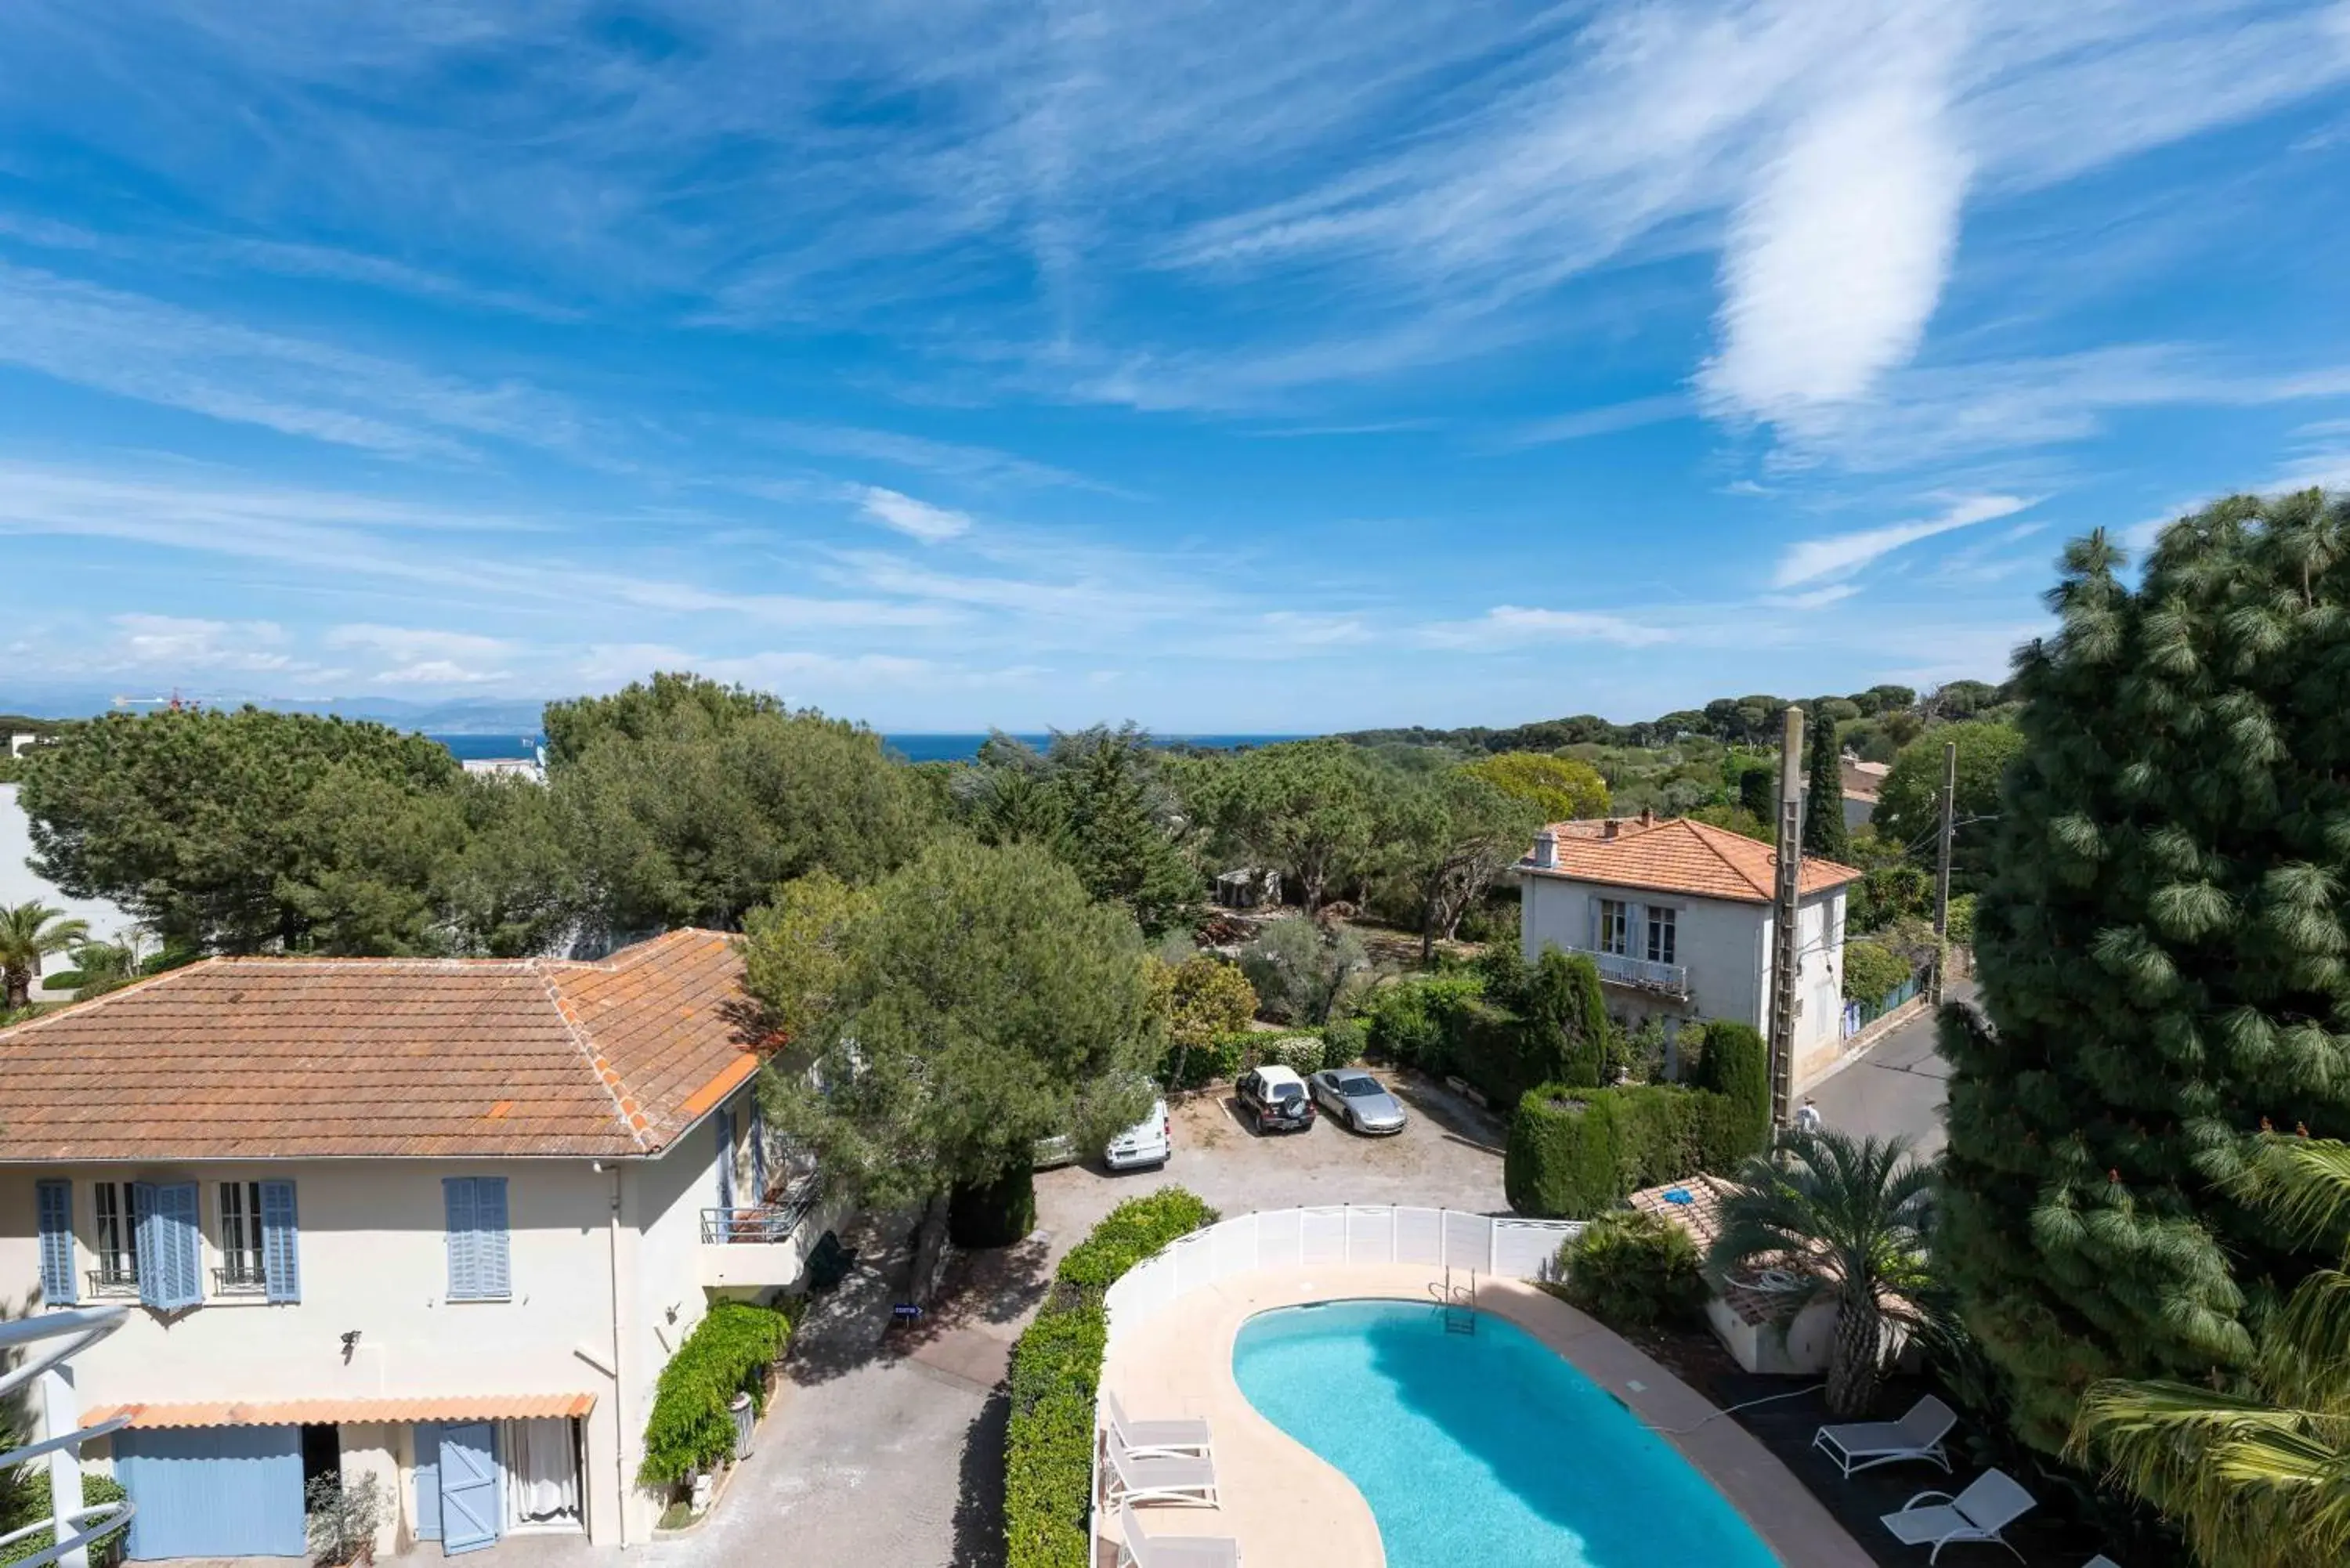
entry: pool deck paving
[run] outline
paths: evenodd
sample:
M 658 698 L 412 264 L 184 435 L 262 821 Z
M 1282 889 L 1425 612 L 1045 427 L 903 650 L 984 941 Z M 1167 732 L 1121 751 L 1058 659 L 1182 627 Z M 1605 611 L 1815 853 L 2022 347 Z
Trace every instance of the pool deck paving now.
M 1315 1568 L 1384 1568 L 1384 1552 L 1370 1509 L 1349 1480 L 1259 1415 L 1242 1392 L 1232 1374 L 1233 1348 L 1243 1323 L 1262 1312 L 1332 1299 L 1387 1299 L 1430 1303 L 1441 1276 L 1427 1268 L 1399 1265 L 1311 1265 L 1250 1272 L 1200 1289 L 1121 1337 L 1104 1367 L 1104 1382 L 1135 1420 L 1197 1416 L 1212 1426 L 1221 1503 L 1216 1508 L 1153 1504 L 1137 1511 L 1147 1532 L 1232 1537 L 1249 1564 L 1314 1564 Z M 1479 1305 L 1523 1328 L 1612 1395 L 1669 1441 L 1726 1497 L 1788 1568 L 1874 1568 L 1873 1559 L 1761 1442 L 1647 1355 L 1594 1320 L 1529 1283 L 1489 1279 L 1479 1284 Z M 1110 1568 L 1118 1559 L 1116 1511 L 1103 1511 L 1097 1560 Z

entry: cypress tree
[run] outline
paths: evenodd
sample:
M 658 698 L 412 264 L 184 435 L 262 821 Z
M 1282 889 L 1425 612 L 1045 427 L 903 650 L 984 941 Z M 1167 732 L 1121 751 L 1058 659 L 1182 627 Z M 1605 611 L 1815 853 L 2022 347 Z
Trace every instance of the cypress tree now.
M 1808 784 L 1802 834 L 1802 853 L 1843 862 L 1850 856 L 1849 836 L 1844 815 L 1841 779 L 1841 754 L 1835 720 L 1819 713 L 1814 703 L 1808 749 Z
M 2024 745 L 2004 782 L 1994 868 L 1978 903 L 1975 941 L 1987 1017 L 1958 1005 L 1944 1011 L 1941 1049 L 1952 1063 L 1943 1223 L 1935 1252 L 1969 1326 L 2009 1377 L 2015 1428 L 2039 1449 L 2059 1450 L 2081 1393 L 2098 1377 L 2223 1380 L 2251 1355 L 2250 1324 L 2316 1262 L 2218 1185 L 2241 1170 L 2262 1123 L 2339 1138 L 2350 1133 L 2350 977 L 2340 908 L 2350 881 L 2350 508 L 2311 492 L 2273 501 L 2235 497 L 2169 527 L 2135 591 L 2117 579 L 2124 557 L 2102 531 L 2070 546 L 2051 599 L 2061 629 L 2017 657 Z

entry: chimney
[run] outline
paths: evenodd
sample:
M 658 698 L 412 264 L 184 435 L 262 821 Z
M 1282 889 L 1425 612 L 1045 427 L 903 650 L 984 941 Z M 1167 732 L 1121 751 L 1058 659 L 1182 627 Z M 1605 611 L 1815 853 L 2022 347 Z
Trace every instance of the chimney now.
M 1610 817 L 1606 819 L 1602 826 L 1601 836 L 1604 840 L 1614 840 L 1618 836 L 1620 823 L 1619 819 Z
M 1557 864 L 1555 834 L 1546 827 L 1536 835 L 1534 843 L 1533 862 L 1537 868 L 1555 868 Z
M 1644 829 L 1655 826 L 1656 816 L 1652 806 L 1644 806 L 1640 815 L 1640 825 Z

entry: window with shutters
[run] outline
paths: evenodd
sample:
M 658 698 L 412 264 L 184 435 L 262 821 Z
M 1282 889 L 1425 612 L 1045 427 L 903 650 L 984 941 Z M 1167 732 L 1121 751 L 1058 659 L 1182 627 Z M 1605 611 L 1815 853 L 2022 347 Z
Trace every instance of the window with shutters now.
M 96 1296 L 138 1296 L 139 1287 L 134 1183 L 102 1181 L 94 1184 L 94 1221 L 93 1241 L 97 1265 L 89 1273 L 91 1293 Z
M 36 1182 L 42 1303 L 47 1306 L 73 1305 L 78 1299 L 75 1266 L 71 1184 L 67 1180 L 47 1179 Z
M 198 1187 L 193 1181 L 172 1183 L 131 1183 L 140 1300 L 152 1309 L 175 1311 L 197 1305 L 203 1300 Z
M 448 1271 L 448 1301 L 504 1301 L 512 1296 L 505 1178 L 444 1178 Z
M 1677 964 L 1677 912 L 1674 909 L 1651 906 L 1646 909 L 1646 957 L 1648 961 L 1665 964 Z
M 267 1288 L 262 1230 L 261 1185 L 258 1181 L 225 1181 L 219 1184 L 219 1247 L 223 1264 L 214 1270 L 215 1289 L 221 1294 L 262 1294 Z
M 1628 906 L 1622 900 L 1602 898 L 1596 901 L 1596 928 L 1595 945 L 1597 951 L 1617 956 L 1630 956 Z

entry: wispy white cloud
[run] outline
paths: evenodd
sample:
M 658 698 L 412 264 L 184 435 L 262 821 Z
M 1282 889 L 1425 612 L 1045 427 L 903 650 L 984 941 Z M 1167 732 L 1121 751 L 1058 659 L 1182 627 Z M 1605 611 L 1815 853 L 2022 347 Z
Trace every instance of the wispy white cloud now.
M 852 492 L 862 514 L 871 521 L 927 544 L 941 544 L 970 532 L 973 522 L 967 514 L 927 503 L 901 493 L 879 486 L 856 486 Z
M 748 426 L 751 434 L 814 455 L 877 462 L 974 483 L 1111 490 L 1083 474 L 983 445 L 942 441 L 890 431 L 806 421 L 764 421 Z
M 1485 649 L 1542 642 L 1596 642 L 1632 648 L 1648 647 L 1677 640 L 1679 634 L 1672 629 L 1607 612 L 1553 609 L 1504 605 L 1493 607 L 1481 618 L 1464 621 L 1433 623 L 1419 628 L 1418 639 L 1428 646 L 1468 649 Z
M 1861 591 L 1856 584 L 1840 583 L 1792 594 L 1765 596 L 1762 602 L 1773 607 L 1806 611 L 1826 607 L 1856 596 Z
M 1918 347 L 1950 271 L 1970 164 L 1951 119 L 1947 79 L 1958 40 L 1953 27 L 1925 21 L 1913 36 L 1859 54 L 1794 125 L 1733 220 L 1723 267 L 1722 345 L 1699 379 L 1712 409 L 1773 421 L 1798 419 L 1814 406 L 1848 403 L 1864 396 L 1882 373 L 1908 360 Z
M 1785 549 L 1773 574 L 1773 586 L 1783 590 L 1805 584 L 1849 576 L 1886 556 L 1918 541 L 2017 513 L 2035 504 L 2030 499 L 2006 495 L 1970 496 L 1954 502 L 1936 516 L 1798 542 Z
M 1508 433 L 1503 444 L 1516 447 L 1574 441 L 1617 432 L 1651 424 L 1686 418 L 1698 411 L 1693 399 L 1679 393 L 1637 399 L 1526 423 Z
M 512 680 L 513 670 L 505 667 L 518 649 L 511 639 L 432 628 L 405 628 L 365 623 L 348 623 L 330 628 L 320 639 L 330 649 L 365 649 L 375 654 L 382 667 L 363 677 L 370 685 L 461 686 Z

